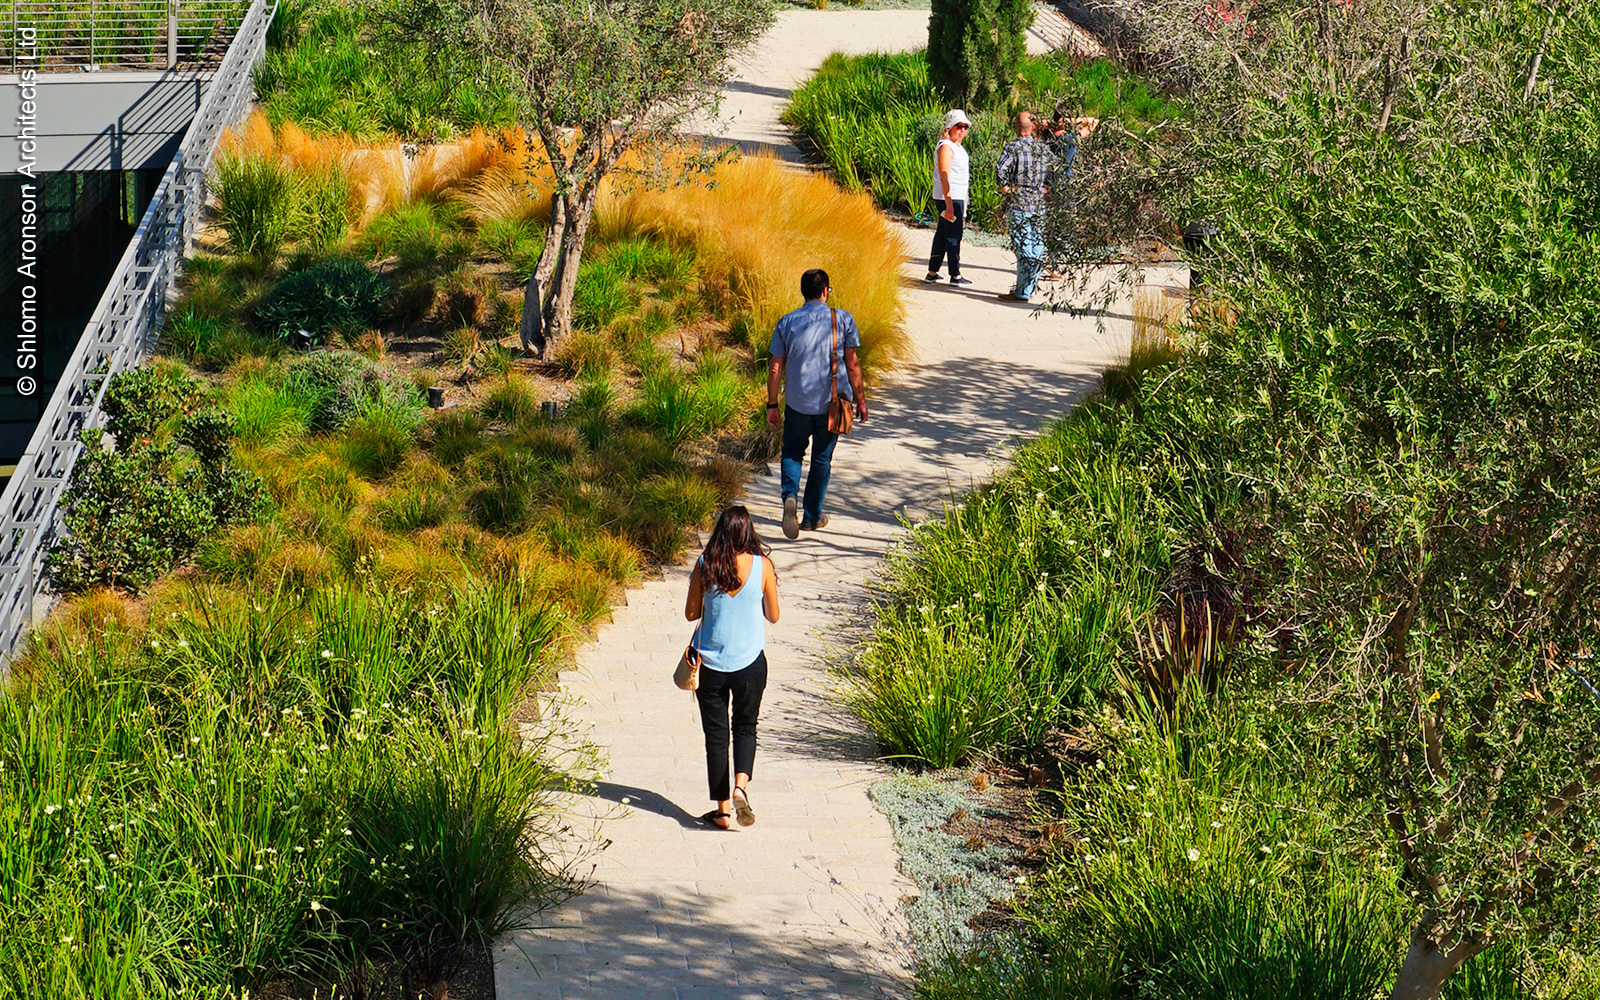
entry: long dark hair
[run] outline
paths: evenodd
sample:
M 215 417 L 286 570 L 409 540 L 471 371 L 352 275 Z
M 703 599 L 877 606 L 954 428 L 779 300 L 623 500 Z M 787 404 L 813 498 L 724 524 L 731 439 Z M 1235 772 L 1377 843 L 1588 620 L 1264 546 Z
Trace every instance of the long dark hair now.
M 771 549 L 758 537 L 748 509 L 741 505 L 731 505 L 721 514 L 713 530 L 702 557 L 702 576 L 706 585 L 728 594 L 740 589 L 737 556 L 741 554 L 759 555 L 767 558 Z

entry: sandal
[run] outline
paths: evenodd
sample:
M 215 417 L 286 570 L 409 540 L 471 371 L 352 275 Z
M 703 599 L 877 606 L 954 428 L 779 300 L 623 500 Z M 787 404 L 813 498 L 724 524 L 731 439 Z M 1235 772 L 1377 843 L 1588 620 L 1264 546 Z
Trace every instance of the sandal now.
M 753 809 L 749 801 L 747 789 L 736 787 L 733 791 L 732 803 L 736 812 L 739 825 L 748 827 L 755 823 L 756 817 Z
M 702 823 L 710 828 L 724 831 L 732 829 L 731 824 L 716 822 L 720 819 L 726 821 L 731 815 L 727 812 L 713 809 L 699 818 Z

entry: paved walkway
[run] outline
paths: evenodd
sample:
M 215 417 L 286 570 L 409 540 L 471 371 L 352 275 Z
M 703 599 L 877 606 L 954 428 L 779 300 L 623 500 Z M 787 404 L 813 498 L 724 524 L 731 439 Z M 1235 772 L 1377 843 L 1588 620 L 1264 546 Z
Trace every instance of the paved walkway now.
M 856 55 L 874 52 L 901 52 L 927 46 L 928 10 L 843 10 L 811 11 L 791 10 L 778 13 L 774 24 L 757 44 L 736 60 L 737 77 L 729 82 L 715 120 L 691 123 L 685 131 L 699 137 L 736 144 L 746 152 L 769 151 L 790 162 L 803 162 L 802 154 L 778 116 L 796 86 L 812 75 L 828 55 L 834 52 Z M 1098 43 L 1052 7 L 1039 7 L 1027 40 L 1028 53 L 1038 54 L 1065 47 L 1083 55 L 1104 54 Z
M 780 534 L 776 477 L 753 481 L 748 499 L 780 573 L 782 621 L 768 630 L 770 673 L 751 794 L 759 822 L 735 833 L 705 830 L 694 819 L 708 808 L 701 730 L 691 696 L 673 689 L 668 676 L 692 629 L 683 619 L 686 567 L 636 589 L 561 680 L 577 703 L 572 713 L 609 757 L 608 776 L 575 810 L 607 840 L 590 892 L 542 916 L 542 927 L 505 938 L 495 950 L 499 1000 L 642 998 L 729 1000 L 760 997 L 875 998 L 902 994 L 911 953 L 898 901 L 915 889 L 901 874 L 889 825 L 867 798 L 867 787 L 886 772 L 855 719 L 827 699 L 826 656 L 848 643 L 871 576 L 901 529 L 898 518 L 924 519 L 992 470 L 1010 442 L 1061 413 L 1092 386 L 1126 340 L 1126 319 L 1112 317 L 1103 333 L 1093 321 L 1043 315 L 993 299 L 1011 285 L 1011 260 L 1005 251 L 972 246 L 962 254 L 971 288 L 922 284 L 929 232 L 907 229 L 907 319 L 919 357 L 872 397 L 872 417 L 837 448 L 827 530 L 790 542 Z M 778 30 L 794 30 L 821 54 L 860 41 L 857 19 L 906 11 L 784 14 Z M 772 96 L 761 114 L 769 127 L 780 99 Z M 796 54 L 791 73 L 821 61 Z M 894 40 L 879 34 L 873 47 L 888 48 Z M 908 30 L 904 48 L 923 44 Z

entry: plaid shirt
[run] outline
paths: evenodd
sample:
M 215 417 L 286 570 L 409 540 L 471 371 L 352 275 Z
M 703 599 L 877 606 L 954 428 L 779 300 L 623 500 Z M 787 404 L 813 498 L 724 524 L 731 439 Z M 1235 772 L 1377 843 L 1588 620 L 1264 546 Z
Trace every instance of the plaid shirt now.
M 1021 211 L 1037 211 L 1044 206 L 1044 189 L 1053 164 L 1054 157 L 1049 147 L 1033 135 L 1018 138 L 1006 144 L 999 158 L 996 169 L 997 184 L 1012 189 L 1007 198 L 1007 209 Z

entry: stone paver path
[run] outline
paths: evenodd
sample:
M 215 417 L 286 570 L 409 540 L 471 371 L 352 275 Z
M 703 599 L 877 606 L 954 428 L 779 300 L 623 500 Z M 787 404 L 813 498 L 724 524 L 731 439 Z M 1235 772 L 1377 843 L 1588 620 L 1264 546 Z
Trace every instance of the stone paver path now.
M 898 901 L 915 889 L 897 870 L 898 857 L 887 822 L 866 797 L 869 785 L 886 772 L 857 722 L 827 698 L 826 654 L 844 646 L 887 547 L 901 535 L 900 516 L 921 520 L 990 471 L 1010 442 L 1059 414 L 1090 388 L 1126 342 L 1126 316 L 1105 323 L 1038 314 L 993 299 L 1011 284 L 1011 259 L 1004 251 L 970 246 L 963 254 L 971 288 L 921 284 L 929 232 L 907 229 L 907 326 L 915 338 L 918 358 L 873 395 L 871 419 L 837 447 L 828 504 L 830 527 L 790 543 L 780 534 L 776 476 L 752 481 L 748 500 L 780 574 L 782 621 L 767 632 L 770 672 L 751 796 L 759 818 L 754 828 L 727 832 L 702 829 L 694 818 L 708 809 L 703 742 L 693 697 L 671 687 L 669 674 L 692 629 L 683 616 L 687 567 L 670 568 L 663 580 L 638 587 L 561 680 L 576 703 L 571 712 L 609 757 L 609 770 L 594 796 L 576 803 L 577 821 L 591 823 L 609 844 L 598 857 L 592 890 L 541 916 L 541 927 L 503 939 L 494 951 L 499 1000 L 638 998 L 725 1000 L 762 997 L 871 998 L 902 994 L 911 953 Z M 803 18 L 811 55 L 795 54 L 792 72 L 800 75 L 830 51 L 860 44 L 856 19 L 890 12 L 785 14 L 779 30 Z M 904 28 L 899 48 L 921 45 L 925 36 Z M 897 47 L 881 34 L 871 48 Z

